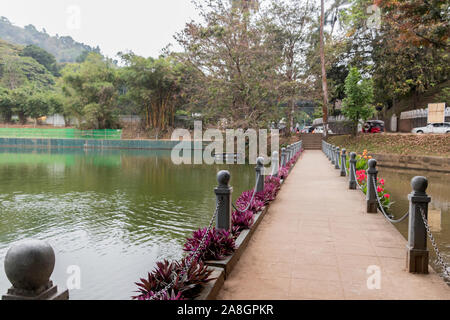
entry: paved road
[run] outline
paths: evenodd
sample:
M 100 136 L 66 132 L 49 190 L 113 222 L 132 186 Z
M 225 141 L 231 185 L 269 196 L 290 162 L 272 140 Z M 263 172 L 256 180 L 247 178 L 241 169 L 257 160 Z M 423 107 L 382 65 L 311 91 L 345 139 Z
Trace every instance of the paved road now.
M 242 257 L 225 283 L 217 299 L 247 299 L 254 300 L 267 299 L 271 300 L 284 299 L 294 300 L 317 299 L 450 299 L 450 287 L 431 269 L 429 275 L 415 275 L 405 272 L 406 248 L 406 241 L 396 229 L 379 214 L 373 215 L 365 213 L 365 201 L 362 192 L 348 190 L 348 180 L 339 176 L 339 171 L 333 168 L 321 151 L 306 151 L 295 167 L 255 233 Z M 367 274 L 369 266 L 378 266 L 381 276 L 381 288 L 370 290 L 367 285 L 368 279 L 373 273 Z

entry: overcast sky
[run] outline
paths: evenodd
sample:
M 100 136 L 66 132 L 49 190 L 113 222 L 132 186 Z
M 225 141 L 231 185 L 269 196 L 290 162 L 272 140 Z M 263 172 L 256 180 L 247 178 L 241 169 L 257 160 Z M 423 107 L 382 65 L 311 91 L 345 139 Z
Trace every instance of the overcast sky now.
M 161 49 L 169 43 L 176 45 L 173 35 L 182 29 L 187 21 L 198 18 L 195 9 L 190 0 L 54 0 L 11 0 L 7 1 L 0 1 L 0 16 L 5 16 L 15 25 L 22 27 L 31 23 L 39 30 L 45 29 L 50 35 L 71 36 L 77 41 L 93 46 L 99 45 L 103 53 L 113 58 L 120 51 L 131 50 L 137 54 L 145 56 L 158 56 Z M 180 48 L 175 45 L 174 49 Z

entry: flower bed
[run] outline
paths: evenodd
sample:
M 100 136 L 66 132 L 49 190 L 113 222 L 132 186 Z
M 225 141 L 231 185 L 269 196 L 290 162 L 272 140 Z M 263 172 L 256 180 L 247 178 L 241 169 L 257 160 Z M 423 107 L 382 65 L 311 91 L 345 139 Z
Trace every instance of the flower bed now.
M 367 174 L 366 172 L 368 168 L 368 161 L 373 157 L 368 155 L 368 151 L 365 149 L 362 155 L 357 155 L 356 170 L 356 178 L 364 194 L 368 193 L 367 192 Z M 390 208 L 393 203 L 391 200 L 391 196 L 389 192 L 385 188 L 385 180 L 377 177 L 377 192 L 382 204 L 383 208 L 386 212 Z
M 138 286 L 138 295 L 132 298 L 139 300 L 190 300 L 209 295 L 202 294 L 202 290 L 209 286 L 209 290 L 214 290 L 209 283 L 217 279 L 211 277 L 214 269 L 208 268 L 208 265 L 225 267 L 225 276 L 233 265 L 237 262 L 254 229 L 255 223 L 259 223 L 267 210 L 267 205 L 275 199 L 281 187 L 281 181 L 286 179 L 294 165 L 300 156 L 302 149 L 283 167 L 279 171 L 279 177 L 269 176 L 265 178 L 264 191 L 256 194 L 252 200 L 253 190 L 243 192 L 236 201 L 236 206 L 239 210 L 232 211 L 232 226 L 231 231 L 204 228 L 196 230 L 186 241 L 184 245 L 184 251 L 188 253 L 188 257 L 196 251 L 204 238 L 206 239 L 201 251 L 193 265 L 186 271 L 186 262 L 188 258 L 184 258 L 180 261 L 168 262 L 169 261 L 158 262 L 156 267 L 146 278 L 142 278 L 136 285 Z M 170 283 L 174 283 L 169 290 L 164 290 Z M 156 295 L 162 290 L 162 294 Z M 222 278 L 220 284 L 224 282 Z

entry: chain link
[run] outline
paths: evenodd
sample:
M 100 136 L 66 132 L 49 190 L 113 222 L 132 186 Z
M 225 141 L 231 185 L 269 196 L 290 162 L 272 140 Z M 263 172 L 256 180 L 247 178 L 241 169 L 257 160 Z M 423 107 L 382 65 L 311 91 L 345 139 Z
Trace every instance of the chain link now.
M 445 262 L 437 246 L 436 242 L 432 233 L 427 219 L 425 215 L 424 209 L 421 207 L 419 207 L 420 212 L 429 238 L 436 254 L 437 262 L 438 265 L 442 266 L 443 270 L 443 274 L 448 278 L 450 278 L 450 266 L 446 263 Z
M 428 221 L 425 216 L 424 208 L 419 207 L 420 212 L 428 235 L 436 255 L 437 264 L 443 268 L 443 274 L 448 278 L 450 278 L 450 266 L 445 262 L 443 257 L 438 248 L 436 242 L 429 226 Z M 381 200 L 378 194 L 377 189 L 377 185 L 375 179 L 372 179 L 373 183 L 376 193 L 377 200 L 381 211 L 388 221 L 392 223 L 399 223 L 405 220 L 409 216 L 410 212 L 408 212 L 401 218 L 397 220 L 393 220 L 385 211 L 381 203 Z M 356 180 L 357 184 L 360 189 L 363 190 L 362 186 L 359 183 L 357 178 Z M 353 167 L 353 172 L 356 178 L 356 171 Z
M 392 219 L 392 215 L 387 214 L 385 211 L 380 198 L 377 191 L 377 184 L 375 180 L 375 177 L 373 177 L 372 182 L 373 180 L 373 185 L 378 203 L 380 210 L 388 221 L 392 223 L 399 223 L 405 220 L 409 215 L 409 211 L 401 218 L 396 220 Z
M 223 200 L 219 197 L 218 203 L 217 201 L 215 212 L 211 219 L 208 227 L 197 249 L 186 258 L 185 268 L 181 271 L 179 275 L 176 275 L 172 282 L 152 296 L 149 300 L 156 300 L 157 298 L 161 298 L 161 295 L 171 289 L 175 284 L 179 277 L 179 276 L 183 277 L 190 269 L 192 267 L 193 263 L 197 261 L 198 256 L 203 248 L 204 250 L 205 243 L 209 233 L 213 226 L 219 210 L 220 205 L 221 205 Z
M 256 192 L 259 181 L 262 175 L 260 174 L 259 174 L 256 180 L 255 186 L 253 190 L 254 190 L 253 194 L 249 203 L 246 209 L 244 210 L 237 208 L 238 207 L 234 204 L 232 204 L 233 208 L 237 211 L 241 213 L 246 213 L 244 212 L 248 211 L 252 204 L 254 200 L 255 196 L 257 192 Z

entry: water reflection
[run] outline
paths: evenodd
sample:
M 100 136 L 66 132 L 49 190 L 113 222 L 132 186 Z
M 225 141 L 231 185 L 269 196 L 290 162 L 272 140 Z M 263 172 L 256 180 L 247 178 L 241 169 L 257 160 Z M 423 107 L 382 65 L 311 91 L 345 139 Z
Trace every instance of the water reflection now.
M 439 248 L 444 257 L 445 261 L 450 261 L 450 174 L 441 173 L 426 171 L 404 170 L 385 168 L 379 168 L 380 172 L 380 176 L 386 179 L 386 188 L 392 194 L 392 198 L 395 203 L 392 206 L 391 211 L 397 217 L 401 217 L 408 209 L 409 202 L 407 196 L 412 191 L 411 184 L 411 179 L 415 176 L 424 176 L 428 178 L 429 184 L 427 191 L 432 200 L 429 206 L 429 220 L 430 226 Z M 408 218 L 400 224 L 395 225 L 402 234 L 407 238 Z M 427 247 L 430 249 L 431 263 L 437 272 L 442 270 L 434 266 L 436 256 L 430 242 Z
M 75 265 L 80 266 L 82 275 L 81 290 L 71 291 L 71 297 L 75 299 L 129 299 L 135 289 L 134 282 L 153 268 L 155 261 L 162 258 L 179 258 L 182 254 L 182 245 L 186 236 L 196 228 L 207 225 L 215 205 L 213 187 L 217 184 L 216 173 L 223 168 L 231 171 L 235 197 L 245 190 L 252 188 L 254 183 L 254 168 L 250 166 L 215 166 L 173 165 L 168 151 L 111 150 L 99 151 L 77 149 L 53 150 L 34 150 L 0 149 L 0 266 L 10 244 L 21 239 L 35 238 L 48 240 L 57 252 L 57 262 L 53 279 L 61 286 L 65 286 L 68 266 Z M 0 275 L 0 294 L 6 292 L 9 283 L 1 270 Z

